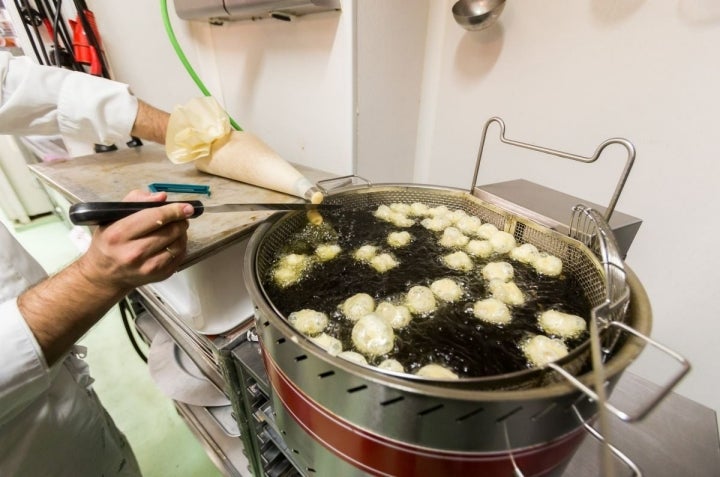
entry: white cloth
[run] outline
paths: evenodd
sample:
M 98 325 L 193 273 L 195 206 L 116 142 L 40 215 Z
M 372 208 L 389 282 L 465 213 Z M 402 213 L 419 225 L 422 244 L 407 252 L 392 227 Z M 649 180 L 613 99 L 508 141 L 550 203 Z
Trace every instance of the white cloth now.
M 140 470 L 127 442 L 105 411 L 90 386 L 92 382 L 86 364 L 78 356 L 78 346 L 63 360 L 48 368 L 39 345 L 17 307 L 17 295 L 46 276 L 44 270 L 21 246 L 4 226 L 0 224 L 0 476 L 139 476 Z M 126 87 L 119 87 L 113 82 L 86 81 L 86 74 L 39 67 L 26 60 L 11 59 L 7 53 L 0 52 L 0 132 L 20 133 L 41 131 L 50 134 L 59 132 L 92 141 L 113 140 L 128 134 L 136 115 Z M 118 115 L 108 115 L 103 107 L 95 110 L 91 104 L 99 98 L 105 98 L 104 104 L 118 105 Z M 39 115 L 40 119 L 33 120 L 32 115 Z

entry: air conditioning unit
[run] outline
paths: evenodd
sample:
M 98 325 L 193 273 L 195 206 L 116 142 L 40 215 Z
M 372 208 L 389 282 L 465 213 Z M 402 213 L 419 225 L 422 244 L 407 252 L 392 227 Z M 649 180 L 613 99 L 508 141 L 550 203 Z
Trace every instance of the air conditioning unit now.
M 218 24 L 226 21 L 259 20 L 269 18 L 286 21 L 290 21 L 300 16 L 316 13 L 341 10 L 340 0 L 174 0 L 176 13 L 183 20 L 202 20 Z

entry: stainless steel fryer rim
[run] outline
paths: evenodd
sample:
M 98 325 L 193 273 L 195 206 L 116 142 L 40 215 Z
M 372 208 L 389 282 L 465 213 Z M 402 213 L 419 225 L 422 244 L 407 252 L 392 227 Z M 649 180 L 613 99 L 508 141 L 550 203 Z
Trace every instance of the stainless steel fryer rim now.
M 464 210 L 480 217 L 485 222 L 490 222 L 500 229 L 513 234 L 519 242 L 536 244 L 540 249 L 561 257 L 565 266 L 581 268 L 581 285 L 595 307 L 605 299 L 605 280 L 603 268 L 596 256 L 583 243 L 482 200 L 461 189 L 431 185 L 386 183 L 382 184 L 346 186 L 328 193 L 325 202 L 332 204 L 350 205 L 361 202 L 363 206 L 418 201 L 434 206 L 441 205 Z M 447 380 L 428 379 L 409 374 L 392 372 L 378 369 L 372 371 L 388 376 L 394 376 L 407 381 L 451 387 L 523 388 L 540 383 L 544 385 L 551 381 L 565 381 L 547 366 L 541 366 L 498 375 Z M 255 262 L 253 272 L 263 297 L 277 315 L 287 321 L 285 315 L 272 304 L 262 283 L 263 273 L 269 265 L 268 260 L 259 258 L 270 238 L 289 236 L 282 228 L 296 229 L 298 224 L 304 223 L 304 213 L 290 213 L 275 218 L 261 225 L 253 236 L 257 243 L 252 248 Z M 554 362 L 576 376 L 584 364 L 590 343 L 589 338 L 572 349 L 568 355 Z M 319 351 L 324 351 L 300 333 L 295 332 Z M 345 365 L 346 360 L 332 357 L 333 363 Z M 626 315 L 611 317 L 624 322 Z

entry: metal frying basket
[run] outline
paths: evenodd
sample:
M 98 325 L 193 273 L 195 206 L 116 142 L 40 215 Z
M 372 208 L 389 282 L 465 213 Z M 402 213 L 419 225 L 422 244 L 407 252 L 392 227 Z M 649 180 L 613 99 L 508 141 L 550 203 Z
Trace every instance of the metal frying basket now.
M 260 225 L 250 241 L 244 274 L 256 307 L 257 329 L 273 393 L 278 425 L 294 452 L 315 470 L 328 475 L 385 475 L 431 476 L 446 473 L 485 475 L 546 475 L 548 464 L 557 467 L 574 452 L 584 428 L 596 438 L 603 439 L 590 425 L 597 414 L 598 397 L 592 389 L 595 373 L 585 372 L 590 342 L 575 347 L 568 356 L 546 366 L 490 377 L 440 381 L 382 371 L 332 356 L 294 329 L 269 297 L 261 283 L 288 239 L 305 225 L 305 214 L 289 213 Z M 397 202 L 421 202 L 461 209 L 514 235 L 515 239 L 561 258 L 566 271 L 576 276 L 593 307 L 593 318 L 603 332 L 605 386 L 611 390 L 626 367 L 651 343 L 682 363 L 682 371 L 633 417 L 607 403 L 605 408 L 627 421 L 643 418 L 690 368 L 685 359 L 646 337 L 652 324 L 649 299 L 638 279 L 620 260 L 605 221 L 613 210 L 621 185 L 617 189 L 605 218 L 596 212 L 579 206 L 570 237 L 473 195 L 482 146 L 471 191 L 427 185 L 375 184 L 352 175 L 331 180 L 341 185 L 327 192 L 326 202 L 351 207 L 370 207 Z M 503 123 L 494 117 L 485 127 L 498 120 L 503 127 L 502 142 L 577 160 L 578 156 L 505 139 Z M 639 469 L 616 449 L 615 453 L 639 476 Z M 597 150 L 592 163 L 609 141 Z
M 432 186 L 423 186 L 403 184 L 372 184 L 366 183 L 335 190 L 327 195 L 325 203 L 341 205 L 345 208 L 375 208 L 383 204 L 420 202 L 432 207 L 443 205 L 452 210 L 459 209 L 493 224 L 500 229 L 512 234 L 519 243 L 531 243 L 540 250 L 561 258 L 565 272 L 576 277 L 592 306 L 596 307 L 605 301 L 608 292 L 602 266 L 590 249 L 580 242 L 494 206 L 462 190 Z M 286 215 L 275 223 L 267 232 L 257 251 L 256 273 L 258 277 L 264 277 L 277 259 L 278 253 L 292 236 L 306 226 L 307 220 L 303 213 Z M 535 368 L 489 377 L 465 378 L 442 384 L 448 386 L 469 386 L 476 389 L 515 389 L 539 386 L 559 377 L 546 368 Z M 578 373 L 586 363 L 587 341 L 557 363 L 572 374 Z M 428 379 L 412 375 L 403 375 L 406 379 L 424 381 Z M 618 313 L 607 320 L 624 320 L 624 313 Z M 270 299 L 268 293 L 261 284 L 266 300 Z M 275 310 L 279 315 L 285 316 L 280 310 Z

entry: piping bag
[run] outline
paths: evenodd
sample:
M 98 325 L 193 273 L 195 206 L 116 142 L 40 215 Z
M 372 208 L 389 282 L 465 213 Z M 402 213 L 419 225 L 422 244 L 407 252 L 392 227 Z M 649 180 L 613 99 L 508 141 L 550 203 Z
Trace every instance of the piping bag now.
M 171 114 L 168 123 L 165 145 L 167 157 L 174 163 L 184 163 L 194 161 L 196 168 L 200 171 L 300 197 L 314 204 L 320 203 L 324 199 L 322 192 L 293 166 L 255 135 L 245 131 L 232 131 L 227 114 L 214 98 L 207 96 L 193 99 L 184 105 L 176 107 Z

